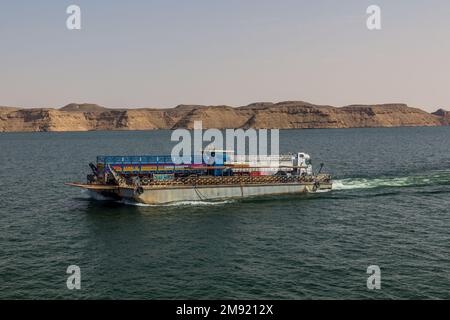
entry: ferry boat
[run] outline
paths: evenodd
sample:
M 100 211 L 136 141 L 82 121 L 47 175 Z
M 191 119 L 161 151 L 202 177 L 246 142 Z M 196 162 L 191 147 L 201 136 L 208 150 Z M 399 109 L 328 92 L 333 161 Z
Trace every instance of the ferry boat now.
M 188 159 L 181 159 L 170 156 L 98 156 L 96 164 L 89 163 L 92 173 L 87 175 L 87 183 L 67 183 L 67 185 L 81 188 L 108 198 L 119 200 L 128 200 L 146 204 L 163 204 L 187 201 L 210 201 L 226 199 L 272 195 L 302 193 L 314 193 L 332 190 L 332 180 L 330 175 L 321 173 L 324 164 L 321 164 L 318 171 L 314 173 L 310 155 L 301 152 L 294 154 L 271 156 L 235 156 L 234 152 L 225 150 L 205 150 L 201 156 Z

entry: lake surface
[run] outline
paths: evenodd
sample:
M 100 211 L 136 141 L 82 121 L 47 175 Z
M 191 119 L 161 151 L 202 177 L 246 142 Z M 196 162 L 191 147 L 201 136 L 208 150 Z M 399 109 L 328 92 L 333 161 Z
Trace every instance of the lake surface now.
M 257 299 L 267 298 L 280 299 L 390 299 L 435 298 L 450 299 L 450 127 L 423 128 L 295 130 L 280 132 L 281 152 L 307 151 L 316 165 L 322 161 L 335 179 L 335 190 L 329 193 L 228 201 L 217 204 L 201 203 L 160 206 L 142 206 L 93 200 L 80 190 L 64 186 L 68 181 L 84 181 L 89 169 L 88 164 L 99 154 L 165 154 L 171 151 L 170 131 L 138 132 L 32 133 L 0 133 L 0 298 L 51 299 L 116 299 L 218 299 L 222 298 Z M 81 290 L 68 290 L 66 286 L 68 265 L 78 265 L 81 269 Z M 378 265 L 381 269 L 381 290 L 367 290 L 368 265 Z

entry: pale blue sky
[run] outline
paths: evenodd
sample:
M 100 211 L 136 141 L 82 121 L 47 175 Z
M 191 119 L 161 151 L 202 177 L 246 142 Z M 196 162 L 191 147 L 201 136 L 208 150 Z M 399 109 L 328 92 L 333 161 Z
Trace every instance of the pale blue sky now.
M 303 100 L 321 104 L 343 105 L 354 103 L 404 102 L 430 111 L 442 107 L 450 109 L 450 0 L 402 0 L 319 0 L 315 1 L 291 0 L 203 0 L 105 1 L 101 0 L 51 1 L 0 0 L 0 105 L 60 107 L 70 102 L 92 102 L 111 107 L 170 107 L 183 103 L 215 105 L 222 104 L 237 106 L 259 101 Z M 366 9 L 371 3 L 382 7 L 382 31 L 369 31 L 366 27 Z M 82 12 L 82 31 L 66 30 L 66 7 L 71 4 L 80 5 Z

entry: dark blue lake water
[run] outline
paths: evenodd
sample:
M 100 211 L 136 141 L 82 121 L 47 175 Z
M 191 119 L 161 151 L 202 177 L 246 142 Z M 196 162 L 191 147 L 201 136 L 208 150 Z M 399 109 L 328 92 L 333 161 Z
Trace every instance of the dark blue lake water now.
M 297 130 L 281 131 L 281 152 L 307 151 L 316 163 L 325 162 L 325 169 L 335 177 L 335 190 L 329 193 L 231 201 L 218 204 L 203 203 L 163 206 L 138 206 L 92 200 L 80 190 L 64 186 L 67 181 L 83 181 L 89 170 L 87 166 L 99 154 L 158 154 L 171 153 L 170 131 L 138 132 L 33 133 L 0 133 L 0 298 L 51 299 L 92 298 L 159 299 L 272 298 L 276 299 L 357 298 L 367 299 L 388 298 L 450 298 L 450 127 L 425 128 Z M 68 291 L 66 268 L 73 264 L 81 268 L 82 290 Z M 366 287 L 368 265 L 378 265 L 381 269 L 382 290 L 372 291 Z

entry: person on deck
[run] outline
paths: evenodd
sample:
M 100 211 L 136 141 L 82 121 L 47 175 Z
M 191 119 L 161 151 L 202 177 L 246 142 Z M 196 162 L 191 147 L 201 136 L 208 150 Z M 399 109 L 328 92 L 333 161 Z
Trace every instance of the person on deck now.
M 211 152 L 210 156 L 209 156 L 207 164 L 208 168 L 208 175 L 214 175 L 214 169 L 210 169 L 209 167 L 213 167 L 215 163 L 215 152 Z

